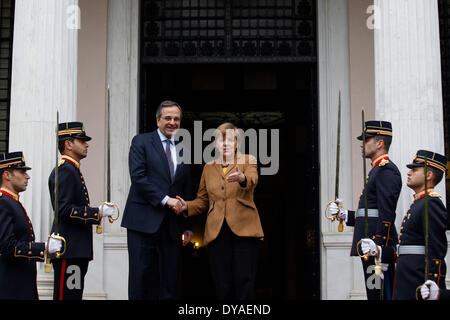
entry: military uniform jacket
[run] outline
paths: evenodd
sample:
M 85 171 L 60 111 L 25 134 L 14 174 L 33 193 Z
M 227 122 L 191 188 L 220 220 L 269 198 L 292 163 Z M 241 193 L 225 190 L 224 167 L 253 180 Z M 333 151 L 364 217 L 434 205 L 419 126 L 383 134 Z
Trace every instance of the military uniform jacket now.
M 0 299 L 14 299 L 37 300 L 38 296 L 36 280 L 36 261 L 44 261 L 45 243 L 34 243 L 35 237 L 31 222 L 23 206 L 18 200 L 18 195 L 12 192 L 2 189 L 0 195 Z
M 368 175 L 366 184 L 367 194 L 367 205 L 368 209 L 378 209 L 378 217 L 368 217 L 368 237 L 374 240 L 376 244 L 382 247 L 393 246 L 397 245 L 397 232 L 395 227 L 396 207 L 402 184 L 400 172 L 397 167 L 389 158 L 387 154 L 383 154 L 372 162 L 372 168 Z M 366 238 L 365 231 L 365 217 L 355 217 L 355 211 L 349 211 L 346 225 L 354 227 L 353 241 L 350 256 L 358 256 L 356 246 L 359 240 Z M 358 209 L 364 209 L 364 196 L 362 192 L 359 201 Z
M 446 227 L 447 223 L 447 212 L 445 207 L 440 199 L 438 194 L 433 192 L 433 190 L 429 190 L 428 205 L 429 234 L 428 241 L 428 273 L 427 278 L 436 282 L 441 289 L 445 289 L 446 264 L 444 259 L 446 255 L 447 249 Z M 424 255 L 410 254 L 397 256 L 396 249 L 390 248 L 382 251 L 382 262 L 391 262 L 397 260 L 393 298 L 396 299 L 415 299 L 416 289 L 419 285 L 423 284 L 425 275 L 425 268 Z M 412 245 L 425 246 L 425 192 L 415 195 L 414 201 L 405 215 L 401 226 L 398 242 L 400 246 Z
M 59 208 L 58 213 L 59 217 L 58 222 L 58 233 L 67 240 L 67 248 L 63 258 L 67 259 L 72 258 L 82 258 L 93 259 L 93 237 L 92 224 L 99 224 L 99 209 L 90 207 L 88 191 L 82 174 L 79 168 L 79 163 L 75 160 L 67 156 L 63 156 L 62 160 L 59 164 L 58 179 L 59 186 L 58 190 Z M 49 189 L 53 208 L 54 206 L 55 170 L 53 169 L 49 178 Z M 54 230 L 54 225 L 52 231 Z

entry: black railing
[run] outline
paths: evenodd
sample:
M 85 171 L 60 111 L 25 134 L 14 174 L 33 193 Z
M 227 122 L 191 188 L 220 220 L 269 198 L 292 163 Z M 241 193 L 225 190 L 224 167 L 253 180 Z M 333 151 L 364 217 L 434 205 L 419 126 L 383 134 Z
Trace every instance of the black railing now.
M 315 9 L 315 0 L 172 0 L 142 0 L 142 16 L 141 27 L 142 43 L 141 62 L 146 63 L 182 63 L 191 62 L 195 63 L 210 62 L 214 63 L 235 62 L 315 62 L 316 58 L 315 37 L 316 30 L 315 21 Z
M 9 118 L 11 77 L 12 57 L 13 29 L 14 19 L 14 10 L 15 0 L 0 0 L 0 152 L 8 152 L 9 122 Z

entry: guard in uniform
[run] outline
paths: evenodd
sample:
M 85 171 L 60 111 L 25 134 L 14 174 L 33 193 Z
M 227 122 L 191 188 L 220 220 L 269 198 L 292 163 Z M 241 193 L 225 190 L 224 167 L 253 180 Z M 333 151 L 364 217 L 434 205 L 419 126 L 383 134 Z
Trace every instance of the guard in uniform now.
M 443 203 L 440 199 L 440 195 L 434 192 L 434 187 L 441 181 L 446 168 L 446 157 L 434 152 L 419 149 L 413 162 L 406 167 L 410 168 L 407 185 L 415 191 L 414 200 L 404 217 L 400 230 L 397 248 L 382 248 L 381 253 L 381 261 L 386 262 L 397 261 L 397 266 L 395 276 L 395 285 L 392 298 L 400 300 L 415 300 L 418 296 L 418 287 L 424 282 L 425 274 L 425 256 L 426 252 L 425 245 L 426 228 L 425 219 L 425 185 L 424 166 L 426 154 L 428 166 L 427 184 L 428 204 L 428 271 L 427 278 L 435 282 L 441 291 L 445 291 L 446 264 L 444 259 L 447 251 L 446 227 L 447 223 L 447 211 Z M 372 248 L 369 253 L 374 256 L 373 243 L 365 239 Z
M 35 237 L 32 224 L 25 209 L 19 201 L 19 193 L 25 191 L 30 178 L 26 171 L 32 169 L 26 166 L 22 152 L 15 152 L 0 155 L 0 182 L 1 186 L 0 193 L 0 299 L 15 300 L 39 300 L 36 279 L 36 262 L 43 262 L 45 259 L 45 252 L 47 243 L 39 242 L 35 242 Z M 53 253 L 60 250 L 62 245 L 61 241 L 51 238 L 48 252 Z
M 392 126 L 390 122 L 382 121 L 366 121 L 365 126 L 365 138 L 366 158 L 370 158 L 372 168 L 368 174 L 366 186 L 367 190 L 368 226 L 368 232 L 367 236 L 374 240 L 380 247 L 394 247 L 397 243 L 397 232 L 395 227 L 396 209 L 398 200 L 402 185 L 400 172 L 396 166 L 389 157 L 388 153 L 392 138 Z M 369 260 L 362 259 L 366 290 L 368 300 L 390 300 L 392 290 L 395 267 L 394 263 L 383 265 L 383 282 L 375 279 L 374 269 L 375 263 L 374 258 L 370 256 Z M 354 230 L 352 246 L 350 256 L 359 256 L 357 248 L 358 242 L 365 237 L 365 210 L 364 191 L 360 197 L 357 211 L 344 210 L 342 201 L 338 198 L 330 207 L 330 213 L 339 215 L 340 219 L 345 220 L 347 226 L 353 226 Z M 362 141 L 362 135 L 356 138 Z
M 54 270 L 54 300 L 81 300 L 84 288 L 84 279 L 88 269 L 89 261 L 93 259 L 93 226 L 101 222 L 100 207 L 91 207 L 88 192 L 80 167 L 80 161 L 86 157 L 91 137 L 86 135 L 81 122 L 59 123 L 59 150 L 62 155 L 62 159 L 58 165 L 58 233 L 66 239 L 67 247 L 66 252 L 61 259 L 52 259 Z M 55 185 L 55 169 L 53 169 L 49 178 L 49 189 L 53 207 L 55 203 L 54 195 Z M 114 214 L 114 207 L 104 206 L 101 216 L 110 216 Z

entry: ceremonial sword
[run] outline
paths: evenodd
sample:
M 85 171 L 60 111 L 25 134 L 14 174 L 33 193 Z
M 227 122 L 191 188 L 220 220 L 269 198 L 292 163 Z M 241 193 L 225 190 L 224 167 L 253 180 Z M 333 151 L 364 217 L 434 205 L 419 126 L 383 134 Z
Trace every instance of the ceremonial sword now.
M 427 178 L 428 168 L 427 157 L 427 153 L 425 152 L 424 172 L 425 176 L 425 197 L 424 202 L 425 208 L 424 206 L 425 214 L 425 274 L 424 278 L 426 283 L 427 279 L 429 267 L 428 257 L 429 255 L 428 247 L 429 237 L 429 223 L 428 218 L 429 220 L 428 213 L 428 187 Z
M 56 252 L 55 255 L 57 259 L 61 258 L 61 256 L 65 254 L 66 250 L 66 241 L 63 237 L 59 236 L 59 224 L 58 220 L 59 212 L 58 214 L 59 206 L 58 192 L 59 186 L 58 176 L 59 168 L 58 157 L 59 135 L 58 137 L 59 117 L 59 113 L 57 110 L 56 123 L 56 159 L 55 164 L 56 162 L 55 170 L 54 175 L 55 173 L 55 177 L 54 184 L 55 182 L 54 197 L 54 210 L 53 233 L 48 235 L 47 250 L 47 256 L 46 263 L 44 268 L 46 273 L 50 273 L 51 269 L 49 249 L 50 238 L 61 240 L 64 244 L 64 248 L 63 252 Z
M 339 197 L 339 180 L 340 158 L 340 146 L 341 116 L 341 90 L 339 90 L 338 111 L 338 115 L 337 136 L 336 165 L 335 188 L 335 198 L 333 199 L 338 199 Z M 338 206 L 338 210 L 342 208 L 339 204 L 338 204 L 334 201 L 330 201 L 327 205 L 325 210 L 325 214 L 326 218 L 330 220 L 332 222 L 339 219 L 338 232 L 343 232 L 343 220 L 338 218 L 339 212 L 329 217 L 327 215 L 328 208 L 331 203 L 335 202 Z
M 425 186 L 424 206 L 425 224 L 425 265 L 424 282 L 428 281 L 427 280 L 428 273 L 429 269 L 429 264 L 428 260 L 429 254 L 428 250 L 429 232 L 428 210 L 428 190 L 427 176 L 428 168 L 427 157 L 427 153 L 425 152 L 424 164 Z M 423 285 L 419 285 L 416 289 L 416 300 L 419 300 L 418 296 L 418 292 L 422 286 Z M 430 285 L 425 285 L 429 288 L 430 288 Z
M 110 162 L 111 158 L 110 141 L 110 90 L 108 85 L 107 90 L 107 96 L 106 119 L 106 146 L 107 150 L 106 159 L 106 201 L 101 204 L 100 209 L 100 219 L 99 223 L 96 228 L 96 233 L 99 234 L 103 233 L 102 220 L 101 219 L 103 211 L 104 205 L 114 206 L 117 210 L 117 217 L 113 218 L 114 217 L 108 216 L 109 223 L 112 223 L 119 218 L 119 209 L 117 205 L 111 202 L 111 167 Z

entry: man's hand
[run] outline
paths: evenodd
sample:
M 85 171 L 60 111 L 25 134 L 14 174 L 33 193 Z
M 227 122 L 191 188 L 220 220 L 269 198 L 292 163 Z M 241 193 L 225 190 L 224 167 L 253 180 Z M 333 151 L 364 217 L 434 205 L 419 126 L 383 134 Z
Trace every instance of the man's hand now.
M 238 165 L 236 165 L 235 170 L 235 172 L 229 175 L 226 179 L 226 181 L 230 183 L 231 182 L 236 182 L 240 183 L 244 182 L 246 178 L 245 176 L 240 170 Z
M 420 289 L 420 293 L 422 297 L 422 299 L 427 300 L 438 300 L 439 298 L 439 288 L 435 282 L 431 280 L 427 280 L 421 287 Z
M 45 249 L 49 251 L 47 252 L 51 254 L 58 252 L 62 252 L 61 251 L 63 244 L 62 240 L 56 239 L 52 237 L 50 237 L 50 238 L 47 245 L 47 243 L 45 243 Z M 56 235 L 53 232 L 52 236 Z
M 176 199 L 181 203 L 181 207 L 179 212 L 175 212 L 178 214 L 184 211 L 188 210 L 187 204 L 184 199 L 179 196 L 176 196 Z
M 166 203 L 166 205 L 174 211 L 177 215 L 182 212 L 181 207 L 182 209 L 182 202 L 177 199 L 173 198 L 169 198 Z
M 365 254 L 369 253 L 370 256 L 378 256 L 377 246 L 373 240 L 366 238 L 364 239 L 363 240 L 362 238 L 361 247 L 363 254 Z M 380 253 L 381 251 L 381 247 L 379 247 Z
M 332 215 L 338 215 L 338 218 L 345 221 L 347 217 L 348 212 L 347 210 L 343 208 L 343 201 L 340 199 L 336 199 L 334 202 L 330 203 L 329 208 L 329 213 Z
M 102 214 L 102 216 L 111 217 L 115 214 L 117 214 L 117 208 L 114 206 L 107 203 L 105 203 L 100 206 L 99 205 L 99 210 L 101 210 Z
M 182 245 L 185 246 L 191 242 L 193 236 L 193 232 L 191 231 L 185 231 L 183 234 L 183 240 Z

